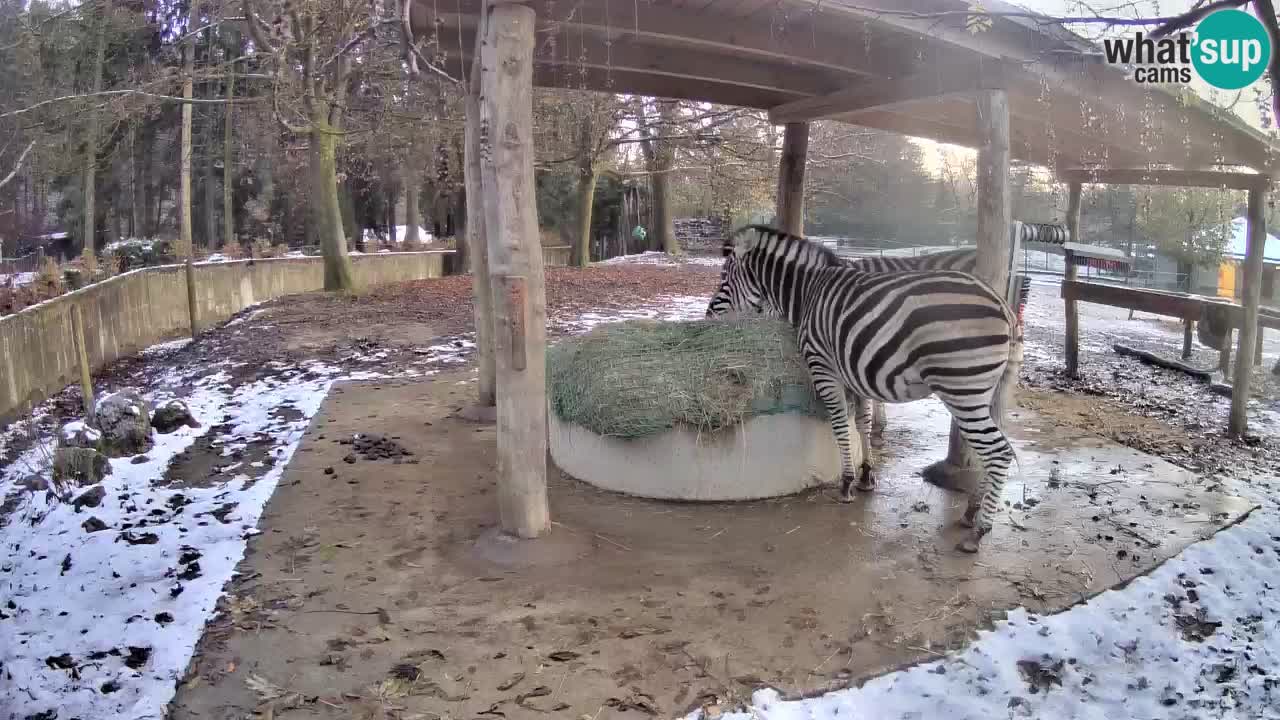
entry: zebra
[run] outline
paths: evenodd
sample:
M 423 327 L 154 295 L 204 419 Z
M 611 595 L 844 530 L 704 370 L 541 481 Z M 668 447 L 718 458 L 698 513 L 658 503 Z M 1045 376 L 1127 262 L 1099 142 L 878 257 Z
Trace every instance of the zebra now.
M 977 248 L 964 248 L 908 257 L 876 256 L 853 258 L 841 258 L 842 262 L 850 267 L 859 269 L 865 272 L 894 272 L 924 270 L 955 270 L 975 275 L 977 263 Z M 882 442 L 881 434 L 887 425 L 883 403 L 871 400 L 873 438 L 872 443 L 877 446 Z
M 977 260 L 977 248 L 963 248 L 909 257 L 882 257 L 840 258 L 848 266 L 867 272 L 897 272 L 923 270 L 955 270 L 976 276 Z M 1051 234 L 1065 232 L 1055 225 L 1023 223 L 1023 242 L 1034 240 L 1044 241 Z M 881 441 L 878 436 L 887 425 L 881 401 L 871 401 L 873 417 L 873 443 L 877 444 Z M 1015 315 L 1020 319 L 1030 293 L 1030 278 L 1023 275 L 1019 292 L 1019 302 Z
M 969 502 L 960 524 L 973 530 L 957 547 L 964 552 L 977 552 L 980 541 L 990 529 L 1015 453 L 990 411 L 1001 384 L 1016 380 L 1006 375 L 1018 325 L 1015 316 L 999 293 L 973 275 L 953 270 L 933 270 L 875 273 L 852 267 L 819 243 L 763 225 L 748 225 L 732 233 L 725 241 L 721 282 L 706 311 L 707 318 L 748 311 L 780 317 L 793 326 L 816 393 L 824 404 L 841 457 L 841 501 L 852 503 L 855 478 L 849 434 L 846 392 L 853 395 L 856 408 L 855 425 L 860 437 L 863 461 L 855 476 L 858 490 L 873 491 L 876 479 L 868 437 L 870 410 L 867 399 L 901 404 L 933 395 L 944 403 L 984 469 L 983 480 Z

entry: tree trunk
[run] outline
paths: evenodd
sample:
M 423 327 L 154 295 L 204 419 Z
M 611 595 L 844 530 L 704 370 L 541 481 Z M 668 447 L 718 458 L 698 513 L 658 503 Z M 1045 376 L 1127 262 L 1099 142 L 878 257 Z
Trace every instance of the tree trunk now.
M 406 206 L 405 221 L 406 229 L 404 241 L 406 245 L 415 244 L 420 241 L 420 235 L 419 228 L 421 219 L 419 207 L 420 189 L 416 175 L 413 171 L 402 171 L 403 184 L 406 200 Z
M 231 62 L 228 66 L 227 73 L 226 98 L 228 102 L 224 110 L 223 147 L 223 226 L 222 242 L 225 246 L 236 243 L 233 191 L 235 175 L 234 170 L 233 131 L 235 85 L 235 63 Z
M 1247 409 L 1257 341 L 1260 337 L 1258 323 L 1265 240 L 1265 193 L 1259 189 L 1251 189 L 1248 194 L 1246 259 L 1243 265 L 1242 301 L 1243 309 L 1233 380 L 1232 400 L 1227 434 L 1232 437 L 1243 438 L 1247 435 Z
M 179 209 L 179 235 L 177 252 L 180 257 L 187 257 L 193 253 L 192 182 L 192 123 L 193 105 L 187 101 L 181 108 L 180 186 Z M 195 36 L 191 36 L 183 43 L 183 78 L 182 97 L 186 100 L 192 99 L 194 66 Z M 199 19 L 199 0 L 192 0 L 189 9 L 188 28 L 195 26 Z
M 656 142 L 655 153 L 658 166 L 653 177 L 654 201 L 654 235 L 657 248 L 673 256 L 683 255 L 683 251 L 679 244 L 674 231 L 674 219 L 670 186 L 670 171 L 675 165 L 675 149 L 671 140 L 660 140 Z M 664 132 L 670 133 L 674 131 L 676 120 L 675 114 L 676 102 L 667 100 L 658 100 L 657 105 L 659 115 L 663 122 Z
M 464 179 L 468 198 L 465 242 L 469 247 L 473 280 L 473 297 L 478 365 L 478 391 L 477 404 L 482 407 L 496 406 L 496 375 L 494 349 L 493 298 L 488 257 L 488 247 L 485 223 L 486 213 L 481 176 L 479 98 L 475 93 L 479 88 L 479 63 L 477 59 L 473 64 L 471 84 L 475 91 L 465 96 Z M 478 28 L 477 46 L 482 45 L 484 26 Z
M 80 247 L 93 249 L 95 245 L 96 231 L 96 176 L 99 128 L 99 113 L 95 110 L 89 110 L 85 140 L 85 154 L 83 164 L 83 196 Z M 110 0 L 105 0 L 96 24 L 96 46 L 93 62 L 91 83 L 93 94 L 102 90 L 106 40 L 106 26 L 109 21 L 112 8 Z
M 572 265 L 586 268 L 590 263 L 592 214 L 594 193 L 598 176 L 594 166 L 589 164 L 579 168 L 577 184 L 577 226 L 572 256 Z
M 203 190 L 203 199 L 202 206 L 204 224 L 203 233 L 205 246 L 211 250 L 219 246 L 216 209 L 218 201 L 218 194 L 215 185 L 215 156 L 212 150 L 215 146 L 216 121 L 211 113 L 207 118 L 205 126 L 203 176 L 202 180 Z
M 652 177 L 653 196 L 652 201 L 653 212 L 652 249 L 660 250 L 672 255 L 681 255 L 682 251 L 674 234 L 674 220 L 670 200 L 669 173 L 665 171 L 670 169 L 670 164 L 660 160 L 657 171 Z
M 145 206 L 143 202 L 145 194 L 141 192 L 139 187 L 143 182 L 139 165 L 139 148 L 137 142 L 138 129 L 136 123 L 131 125 L 130 136 L 130 199 L 131 211 L 129 236 L 134 237 L 142 237 L 145 233 L 144 224 Z
M 977 105 L 977 124 L 982 144 L 978 152 L 976 179 L 978 188 L 977 229 L 978 260 L 975 274 L 1003 296 L 1008 284 L 1008 264 L 1011 251 L 1009 185 L 1010 133 L 1007 95 L 1003 90 L 981 92 Z M 943 488 L 973 492 L 977 487 L 980 474 L 970 448 L 960 435 L 958 424 L 952 419 L 947 458 L 927 467 L 922 473 L 926 481 Z M 992 416 L 998 425 L 1003 426 L 1004 412 L 1013 402 L 1013 388 L 1001 386 L 993 399 L 991 407 Z M 1015 367 L 1011 374 L 1015 384 L 1017 376 Z
M 546 476 L 547 422 L 545 361 L 546 333 L 545 285 L 535 200 L 532 83 L 535 17 L 531 7 L 497 3 L 489 8 L 482 53 L 479 129 L 494 129 L 480 137 L 483 194 L 493 282 L 497 404 L 497 491 L 502 531 L 521 538 L 536 538 L 550 529 Z
M 471 264 L 470 251 L 470 243 L 466 241 L 468 215 L 466 187 L 464 177 L 464 184 L 455 192 L 452 207 L 452 217 L 456 218 L 455 222 L 457 226 L 453 234 L 455 249 L 455 263 L 460 273 L 466 273 Z
M 782 154 L 779 164 L 778 184 L 776 197 L 777 223 L 782 230 L 797 235 L 803 235 L 805 176 L 809 138 L 809 124 L 802 122 L 785 124 Z
M 322 115 L 318 113 L 312 120 L 309 151 L 313 186 L 312 197 L 314 229 L 318 237 L 324 259 L 325 273 L 324 289 L 328 291 L 346 291 L 355 289 L 352 264 L 348 253 L 341 210 L 339 201 L 336 168 L 336 150 L 338 136 Z
M 389 172 L 386 179 L 387 193 L 385 217 L 385 222 L 388 228 L 388 234 L 391 246 L 395 249 L 398 245 L 398 236 L 396 210 L 399 200 L 400 189 L 398 180 Z

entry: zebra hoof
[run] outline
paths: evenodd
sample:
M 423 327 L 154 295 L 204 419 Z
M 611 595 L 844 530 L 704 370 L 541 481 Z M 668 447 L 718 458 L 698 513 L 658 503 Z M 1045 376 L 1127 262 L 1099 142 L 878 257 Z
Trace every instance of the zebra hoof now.
M 851 503 L 855 500 L 852 488 L 855 482 L 855 477 L 851 474 L 843 474 L 841 480 L 841 486 L 840 503 Z
M 862 492 L 868 492 L 874 490 L 876 486 L 877 480 L 874 470 L 868 463 L 862 464 L 857 485 L 857 489 Z

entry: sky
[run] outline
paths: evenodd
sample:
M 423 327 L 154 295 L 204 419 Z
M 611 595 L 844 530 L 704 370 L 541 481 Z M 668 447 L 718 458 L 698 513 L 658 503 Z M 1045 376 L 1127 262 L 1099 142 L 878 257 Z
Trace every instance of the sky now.
M 1027 9 L 1052 16 L 1069 16 L 1108 15 L 1139 17 L 1165 17 L 1179 14 L 1193 7 L 1193 0 L 1101 0 L 1085 3 L 1074 0 L 1021 0 L 1017 4 Z M 941 166 L 944 153 L 962 157 L 974 153 L 971 149 L 919 140 L 925 151 L 925 165 L 934 172 Z M 1261 128 L 1261 120 L 1257 105 L 1253 100 L 1252 87 L 1234 105 L 1234 112 L 1251 125 Z M 1220 105 L 1230 104 L 1236 97 L 1236 93 L 1224 93 L 1210 87 L 1193 74 L 1192 88 L 1201 96 Z M 1099 26 L 1076 26 L 1067 27 L 1080 35 L 1096 40 L 1104 32 L 1115 34 L 1133 32 L 1136 28 L 1117 28 L 1105 31 Z

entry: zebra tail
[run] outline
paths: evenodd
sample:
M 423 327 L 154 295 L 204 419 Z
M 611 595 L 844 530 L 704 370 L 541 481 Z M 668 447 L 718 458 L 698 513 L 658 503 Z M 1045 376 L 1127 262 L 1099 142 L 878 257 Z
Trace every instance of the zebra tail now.
M 1008 360 L 996 387 L 996 398 L 993 404 L 1001 410 L 997 425 L 1004 432 L 1004 420 L 1011 405 L 1017 385 L 1021 367 L 1023 363 L 1024 337 L 1021 308 L 1016 311 L 1009 310 L 1010 325 L 1011 329 Z M 1016 449 L 1010 444 L 1010 448 L 1013 454 L 1014 463 L 1019 473 L 1022 473 Z

